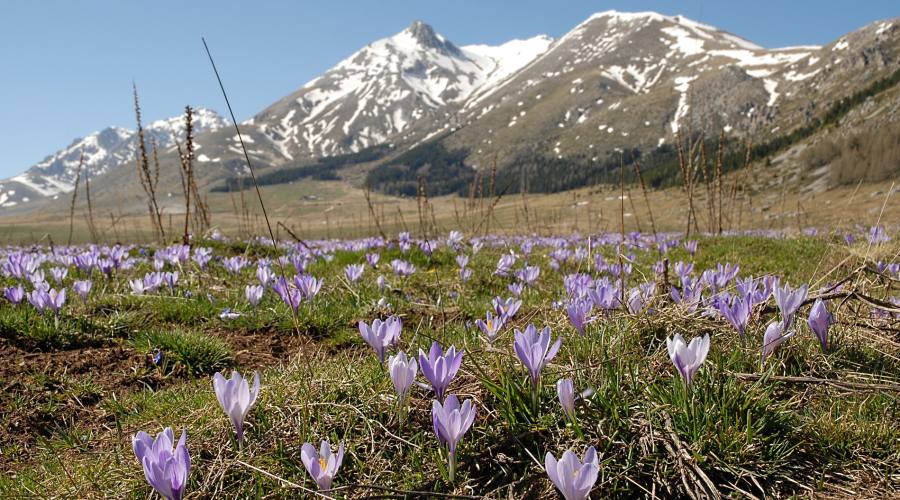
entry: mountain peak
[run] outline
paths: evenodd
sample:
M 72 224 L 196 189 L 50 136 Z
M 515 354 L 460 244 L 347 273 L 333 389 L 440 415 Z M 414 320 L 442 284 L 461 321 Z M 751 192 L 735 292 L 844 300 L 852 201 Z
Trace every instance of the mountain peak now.
M 431 44 L 440 41 L 433 29 L 430 25 L 420 20 L 415 20 L 405 31 L 422 44 Z
M 454 44 L 435 32 L 431 25 L 417 19 L 407 28 L 395 38 L 401 37 L 410 39 L 414 44 L 424 48 L 433 49 L 445 54 L 452 55 L 460 55 L 460 51 Z

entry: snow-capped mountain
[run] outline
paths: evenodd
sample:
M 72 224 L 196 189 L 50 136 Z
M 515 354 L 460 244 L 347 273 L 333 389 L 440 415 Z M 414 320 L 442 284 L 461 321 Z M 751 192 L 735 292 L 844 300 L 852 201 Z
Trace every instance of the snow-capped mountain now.
M 546 50 L 553 41 L 547 36 L 539 36 L 526 40 L 514 40 L 499 46 L 478 45 L 458 47 L 424 23 L 418 21 L 398 34 L 372 43 L 347 58 L 321 76 L 309 82 L 292 94 L 278 101 L 257 115 L 246 124 L 270 138 L 285 158 L 326 156 L 357 151 L 363 148 L 403 137 L 404 133 L 414 128 L 418 131 L 431 129 L 437 123 L 447 121 L 471 99 L 488 92 Z
M 487 98 L 473 101 L 467 109 L 466 124 L 454 139 L 460 142 L 480 142 L 483 154 L 494 154 L 493 142 L 514 143 L 553 139 L 551 155 L 562 156 L 564 150 L 591 148 L 605 150 L 670 142 L 680 130 L 696 125 L 702 110 L 711 110 L 703 125 L 711 129 L 751 129 L 754 115 L 768 115 L 777 104 L 786 80 L 803 78 L 811 57 L 820 47 L 807 47 L 767 50 L 737 36 L 679 16 L 672 17 L 654 13 L 624 13 L 609 11 L 594 15 L 571 30 L 535 61 Z
M 116 127 L 110 127 L 75 140 L 67 147 L 47 157 L 21 174 L 6 180 L 0 180 L 0 207 L 8 208 L 43 197 L 53 197 L 73 190 L 82 153 L 84 154 L 84 173 L 93 179 L 122 166 L 134 166 L 137 140 L 137 131 Z M 148 148 L 153 140 L 161 151 L 174 146 L 176 138 L 183 141 L 184 131 L 184 115 L 156 121 L 144 126 Z M 220 116 L 214 111 L 199 107 L 194 113 L 193 122 L 195 134 L 201 135 L 230 125 L 230 121 Z
M 646 152 L 665 143 L 672 144 L 678 133 L 702 132 L 715 136 L 722 130 L 734 137 L 751 137 L 757 142 L 797 126 L 826 109 L 833 100 L 845 96 L 900 67 L 897 55 L 899 32 L 894 22 L 876 23 L 827 45 L 766 49 L 730 33 L 680 16 L 666 16 L 654 12 L 630 13 L 607 11 L 590 17 L 552 44 L 550 48 L 488 95 L 468 102 L 458 122 L 443 127 L 455 133 L 443 140 L 451 147 L 465 147 L 472 152 L 468 161 L 476 166 L 499 154 L 502 162 L 511 163 L 523 150 L 559 160 L 576 154 L 597 160 L 620 150 L 639 148 Z
M 673 143 L 678 135 L 700 133 L 715 137 L 722 130 L 730 137 L 761 143 L 822 117 L 832 104 L 864 89 L 900 69 L 900 20 L 880 21 L 846 35 L 828 45 L 768 49 L 717 28 L 679 16 L 609 11 L 593 15 L 555 41 L 544 35 L 494 46 L 478 45 L 458 46 L 419 21 L 401 32 L 369 44 L 287 96 L 240 124 L 250 159 L 261 170 L 308 163 L 322 157 L 355 152 L 380 143 L 394 145 L 385 162 L 419 144 L 437 140 L 446 150 L 465 151 L 465 172 L 496 159 L 500 168 L 547 159 L 569 161 L 576 168 L 587 168 L 624 150 L 648 152 Z M 98 193 L 120 193 L 124 183 L 135 184 L 132 172 L 119 166 L 134 164 L 134 131 L 111 128 L 80 139 L 14 178 L 0 182 L 0 207 L 17 205 L 29 199 L 54 196 L 71 189 L 81 150 Z M 246 165 L 238 139 L 226 120 L 204 109 L 198 118 L 198 183 L 207 188 L 241 172 Z M 159 142 L 163 189 L 173 193 L 181 191 L 171 134 L 180 132 L 181 117 L 149 124 L 147 129 Z M 895 99 L 858 123 L 900 122 L 900 104 Z M 546 172 L 561 178 L 563 172 Z

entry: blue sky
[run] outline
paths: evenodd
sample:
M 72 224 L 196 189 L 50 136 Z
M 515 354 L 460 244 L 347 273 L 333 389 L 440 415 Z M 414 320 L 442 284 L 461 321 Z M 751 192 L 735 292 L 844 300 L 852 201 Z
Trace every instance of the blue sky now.
M 0 178 L 16 174 L 79 137 L 111 125 L 134 128 L 130 99 L 132 79 L 138 83 L 146 121 L 177 115 L 186 104 L 209 107 L 225 114 L 225 108 L 204 53 L 199 36 L 207 36 L 239 120 L 245 119 L 319 74 L 369 42 L 400 31 L 419 18 L 459 45 L 478 43 L 494 44 L 544 33 L 557 38 L 593 13 L 610 9 L 626 11 L 652 10 L 672 15 L 680 14 L 734 33 L 766 47 L 828 43 L 843 34 L 878 19 L 900 16 L 900 4 L 897 0 L 833 1 L 791 0 L 742 2 L 685 0 L 681 1 L 485 0 L 450 0 L 210 1 L 76 1 L 5 2 L 0 15 Z

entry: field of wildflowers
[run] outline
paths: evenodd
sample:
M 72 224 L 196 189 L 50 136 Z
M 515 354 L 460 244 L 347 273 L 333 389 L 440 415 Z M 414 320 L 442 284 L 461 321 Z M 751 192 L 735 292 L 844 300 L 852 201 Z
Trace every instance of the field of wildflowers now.
M 674 234 L 607 234 L 560 237 L 467 236 L 457 231 L 430 240 L 410 237 L 283 242 L 229 241 L 219 235 L 165 247 L 129 245 L 101 246 L 9 247 L 0 250 L 0 415 L 6 424 L 0 434 L 0 497 L 147 498 L 152 490 L 167 499 L 210 497 L 409 498 L 564 498 L 649 497 L 886 496 L 900 494 L 900 248 L 891 231 L 875 227 L 842 234 L 747 233 L 686 239 Z

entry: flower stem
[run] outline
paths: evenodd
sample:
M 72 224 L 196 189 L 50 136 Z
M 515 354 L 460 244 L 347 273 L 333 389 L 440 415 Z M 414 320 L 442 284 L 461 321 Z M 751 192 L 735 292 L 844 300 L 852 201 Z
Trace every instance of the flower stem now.
M 449 482 L 452 483 L 454 482 L 456 466 L 456 455 L 455 450 L 451 450 L 449 456 L 449 468 L 448 472 L 449 478 Z

